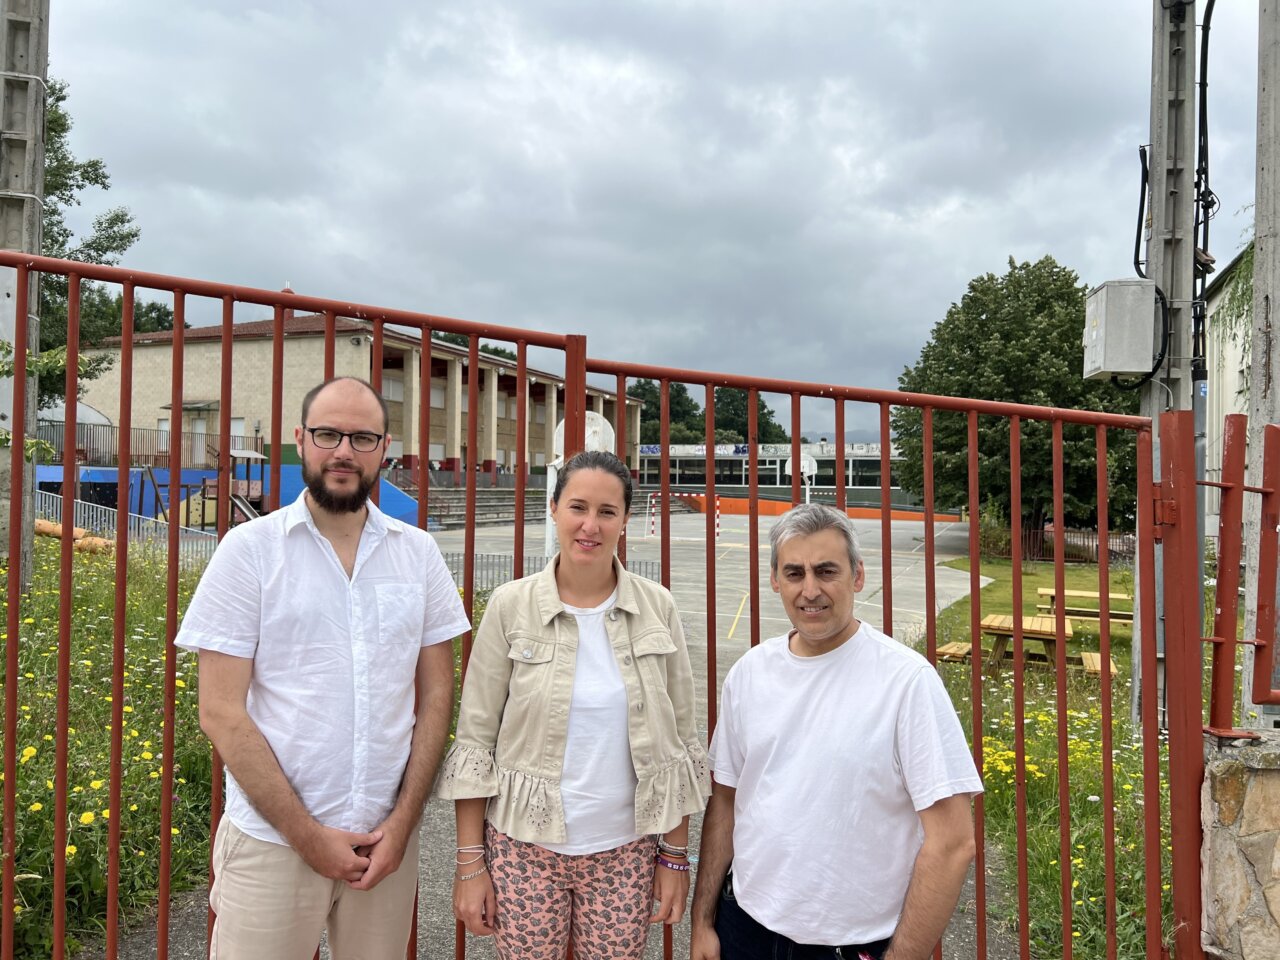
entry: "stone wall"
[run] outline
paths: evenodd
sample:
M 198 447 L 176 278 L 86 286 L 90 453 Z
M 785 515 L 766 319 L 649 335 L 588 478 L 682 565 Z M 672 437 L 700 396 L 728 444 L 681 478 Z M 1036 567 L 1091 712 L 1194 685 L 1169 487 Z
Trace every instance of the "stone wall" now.
M 1265 732 L 1261 741 L 1233 741 L 1219 747 L 1215 738 L 1206 749 L 1206 775 L 1202 793 L 1204 912 L 1202 938 L 1206 956 L 1244 960 L 1275 960 L 1280 957 L 1280 810 L 1280 735 Z

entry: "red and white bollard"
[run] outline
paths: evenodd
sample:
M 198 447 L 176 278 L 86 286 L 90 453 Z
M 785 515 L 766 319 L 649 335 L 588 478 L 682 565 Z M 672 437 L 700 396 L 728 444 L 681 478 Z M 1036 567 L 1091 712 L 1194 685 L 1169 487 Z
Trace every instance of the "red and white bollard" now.
M 715 494 L 715 541 L 719 543 L 721 530 L 720 521 L 720 498 L 719 494 Z
M 650 492 L 647 496 L 647 509 L 649 516 L 649 536 L 652 537 L 656 535 L 656 513 L 655 508 L 658 494 L 654 492 Z

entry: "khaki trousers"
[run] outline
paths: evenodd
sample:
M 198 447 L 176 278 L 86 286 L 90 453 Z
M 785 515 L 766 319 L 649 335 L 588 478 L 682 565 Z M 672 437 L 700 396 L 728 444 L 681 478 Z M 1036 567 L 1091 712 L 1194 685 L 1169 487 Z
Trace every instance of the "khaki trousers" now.
M 416 832 L 408 844 L 400 868 L 369 891 L 351 889 L 342 881 L 329 880 L 314 872 L 291 847 L 260 840 L 244 833 L 226 818 L 221 821 L 212 854 L 214 877 L 209 903 L 216 915 L 209 956 L 213 960 L 311 960 L 327 926 L 329 947 L 334 960 L 403 960 L 411 928 L 414 897 L 417 889 L 420 839 Z

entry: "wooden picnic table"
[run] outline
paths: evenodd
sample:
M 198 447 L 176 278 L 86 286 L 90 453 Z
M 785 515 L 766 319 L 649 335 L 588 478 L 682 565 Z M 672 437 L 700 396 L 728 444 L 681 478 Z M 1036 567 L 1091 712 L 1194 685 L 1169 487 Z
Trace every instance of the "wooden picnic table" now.
M 1056 663 L 1057 624 L 1054 616 L 1023 616 L 1022 627 L 1023 639 L 1037 641 L 1043 646 L 1044 653 L 1034 653 L 1024 647 L 1024 661 L 1050 667 Z M 1008 615 L 990 614 L 981 620 L 981 630 L 995 639 L 990 652 L 984 651 L 991 672 L 997 675 L 1005 659 L 1012 659 L 1013 653 L 1010 646 L 1014 632 L 1014 618 Z M 1101 674 L 1102 668 L 1101 658 L 1097 653 L 1069 654 L 1065 658 L 1068 665 L 1082 667 L 1090 674 Z M 938 647 L 939 660 L 962 661 L 969 659 L 972 649 L 970 644 L 955 642 Z M 1074 634 L 1070 618 L 1064 621 L 1064 642 L 1072 639 Z M 1118 671 L 1113 659 L 1110 666 L 1113 675 Z
M 1064 604 L 1064 611 L 1069 618 L 1100 621 L 1100 603 L 1102 595 L 1100 591 L 1065 589 L 1061 593 Z M 1110 620 L 1118 622 L 1131 623 L 1133 619 L 1133 595 L 1116 592 L 1107 594 Z M 1038 588 L 1037 593 L 1040 598 L 1047 598 L 1047 602 L 1038 604 L 1037 609 L 1050 614 L 1055 613 L 1057 608 L 1058 591 L 1051 587 Z M 1123 608 L 1120 604 L 1128 604 L 1128 608 Z M 1092 601 L 1088 606 L 1085 601 Z

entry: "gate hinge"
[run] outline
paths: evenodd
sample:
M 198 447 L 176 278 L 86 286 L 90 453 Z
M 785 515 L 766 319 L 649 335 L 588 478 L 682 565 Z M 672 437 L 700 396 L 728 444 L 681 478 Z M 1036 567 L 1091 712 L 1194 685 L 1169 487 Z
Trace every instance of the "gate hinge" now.
M 1162 527 L 1175 525 L 1178 521 L 1178 510 L 1176 501 L 1162 496 L 1163 491 L 1161 482 L 1154 483 L 1153 512 L 1154 539 L 1159 542 L 1163 537 Z

